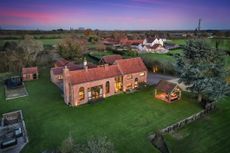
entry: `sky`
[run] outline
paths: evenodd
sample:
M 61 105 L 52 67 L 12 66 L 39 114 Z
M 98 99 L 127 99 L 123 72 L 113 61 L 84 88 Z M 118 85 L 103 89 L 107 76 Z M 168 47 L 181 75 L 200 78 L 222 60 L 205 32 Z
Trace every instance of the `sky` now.
M 194 30 L 197 26 L 199 18 L 202 18 L 201 29 L 230 29 L 230 0 L 0 0 L 0 27 L 3 29 L 33 29 L 48 30 L 60 28 L 68 29 L 73 28 L 75 29 L 81 27 L 105 30 Z

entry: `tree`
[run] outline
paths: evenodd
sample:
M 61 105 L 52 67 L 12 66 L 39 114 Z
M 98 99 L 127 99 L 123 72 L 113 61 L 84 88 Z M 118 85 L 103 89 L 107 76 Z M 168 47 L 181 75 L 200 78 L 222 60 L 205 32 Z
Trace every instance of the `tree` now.
M 115 153 L 113 143 L 106 137 L 97 137 L 99 138 L 94 137 L 92 138 L 88 141 L 86 151 L 83 153 Z
M 199 102 L 205 97 L 211 101 L 216 101 L 223 97 L 229 90 L 228 86 L 226 82 L 227 74 L 225 70 L 224 60 L 225 53 L 217 48 L 211 48 L 209 44 L 203 40 L 195 40 L 193 41 L 188 41 L 186 45 L 183 48 L 183 54 L 177 57 L 176 69 L 180 77 L 179 82 L 184 82 L 188 87 L 191 92 L 196 94 Z
M 62 142 L 62 143 L 60 147 L 59 148 L 60 153 L 74 153 L 76 148 L 76 143 L 72 137 L 71 134 Z
M 73 60 L 77 60 L 82 58 L 83 54 L 86 50 L 86 40 L 82 38 L 79 38 L 73 35 L 70 35 L 65 38 L 58 44 L 58 48 L 60 55 L 64 58 Z
M 1 70 L 15 72 L 19 72 L 23 66 L 31 66 L 36 64 L 38 56 L 43 50 L 43 44 L 40 42 L 36 40 L 34 40 L 32 36 L 26 35 L 25 38 L 18 43 L 14 42 L 6 42 L 4 45 L 2 53 L 1 51 L 2 61 Z
M 116 32 L 116 31 L 112 33 L 112 38 L 116 41 L 120 41 L 121 39 L 126 37 L 126 34 L 121 32 Z
M 94 35 L 94 33 L 92 29 L 87 29 L 84 31 L 84 35 L 87 37 L 91 35 Z
M 106 47 L 102 41 L 98 41 L 95 45 L 95 49 L 98 51 L 105 51 Z
M 36 64 L 36 60 L 40 52 L 43 51 L 43 44 L 41 42 L 34 39 L 33 36 L 29 35 L 26 35 L 24 38 L 24 40 L 20 41 L 18 45 L 18 51 L 20 50 L 24 53 L 23 64 L 26 66 L 30 66 L 34 64 L 35 62 Z
M 77 144 L 74 140 L 70 134 L 67 139 L 64 140 L 58 150 L 59 150 L 60 153 L 115 153 L 113 144 L 112 143 L 107 137 L 93 137 L 87 141 L 87 144 Z

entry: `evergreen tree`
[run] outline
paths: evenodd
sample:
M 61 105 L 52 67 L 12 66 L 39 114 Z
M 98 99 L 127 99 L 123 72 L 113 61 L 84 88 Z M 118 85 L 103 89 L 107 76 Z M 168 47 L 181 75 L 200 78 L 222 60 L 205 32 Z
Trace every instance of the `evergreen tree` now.
M 225 68 L 225 58 L 224 60 L 225 55 L 223 51 L 222 51 L 217 48 L 212 48 L 208 43 L 203 40 L 194 40 L 192 41 L 188 41 L 186 45 L 183 47 L 183 51 L 182 55 L 177 57 L 176 70 L 180 77 L 179 82 L 182 82 L 189 87 L 188 88 L 191 92 L 196 94 L 200 103 L 205 96 L 209 101 L 216 101 L 223 97 L 229 90 L 228 84 L 226 82 L 227 74 Z

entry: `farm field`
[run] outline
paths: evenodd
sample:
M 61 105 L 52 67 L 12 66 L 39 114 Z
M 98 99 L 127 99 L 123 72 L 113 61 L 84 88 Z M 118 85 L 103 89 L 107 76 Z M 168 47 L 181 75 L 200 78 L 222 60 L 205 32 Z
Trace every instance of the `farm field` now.
M 58 43 L 61 39 L 35 39 L 40 41 L 44 44 L 42 45 L 53 45 Z M 13 42 L 18 42 L 21 40 L 19 39 L 12 39 L 10 40 L 0 40 L 0 47 L 2 47 L 5 43 L 5 42 L 9 41 L 7 42 L 15 41 Z
M 230 147 L 230 142 L 229 138 L 230 136 L 229 131 L 230 121 L 229 123 L 230 117 L 230 107 L 229 103 L 230 99 L 229 97 L 224 100 L 218 104 L 217 110 L 211 114 L 210 114 L 204 118 L 197 121 L 173 133 L 166 136 L 166 141 L 169 147 L 172 152 L 181 153 L 179 152 L 188 153 L 229 153 L 230 150 L 229 145 Z
M 35 81 L 26 82 L 26 87 L 30 96 L 6 102 L 4 99 L 3 85 L 0 89 L 0 114 L 11 111 L 21 109 L 23 113 L 30 140 L 29 144 L 24 149 L 21 153 L 35 153 L 54 148 L 60 145 L 61 141 L 67 137 L 71 131 L 71 133 L 78 143 L 85 143 L 87 139 L 93 136 L 107 136 L 114 144 L 116 150 L 120 153 L 143 153 L 158 152 L 150 143 L 147 137 L 153 132 L 188 116 L 201 110 L 196 101 L 192 100 L 190 96 L 185 93 L 183 95 L 183 99 L 173 104 L 167 104 L 159 100 L 153 99 L 153 88 L 147 88 L 134 94 L 122 94 L 106 98 L 102 103 L 92 104 L 87 104 L 76 108 L 65 105 L 58 89 L 58 88 L 49 81 L 49 71 L 43 69 L 39 79 Z
M 219 45 L 220 49 L 229 50 L 230 50 L 230 38 L 226 38 L 220 39 L 213 38 L 211 39 L 206 39 L 208 43 L 209 42 L 213 47 L 215 47 L 215 43 L 216 41 L 220 41 L 220 47 Z M 173 39 L 172 42 L 179 45 L 184 45 L 186 43 L 187 39 Z

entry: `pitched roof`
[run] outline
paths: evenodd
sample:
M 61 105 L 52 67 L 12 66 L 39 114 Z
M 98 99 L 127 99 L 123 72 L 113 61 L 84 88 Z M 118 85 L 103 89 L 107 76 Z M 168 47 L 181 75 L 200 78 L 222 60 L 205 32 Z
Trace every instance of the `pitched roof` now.
M 160 80 L 156 86 L 156 89 L 160 90 L 166 93 L 171 93 L 173 90 L 177 85 L 177 84 L 169 82 L 165 80 Z
M 80 70 L 84 68 L 83 64 L 79 64 L 69 63 L 66 65 L 69 70 L 71 71 Z M 61 75 L 63 72 L 64 66 L 60 67 L 57 67 L 51 68 L 51 72 L 52 71 L 54 75 Z M 87 64 L 88 68 L 93 68 L 97 67 L 97 66 L 91 63 L 89 63 Z
M 107 56 L 103 56 L 101 60 L 103 60 L 105 63 L 110 64 L 114 64 L 115 61 L 123 58 L 122 57 L 121 55 L 109 55 Z
M 38 68 L 36 67 L 29 67 L 27 68 L 22 68 L 22 74 L 31 74 L 38 73 Z
M 69 63 L 69 61 L 64 59 L 62 59 L 57 61 L 56 60 L 55 64 L 57 67 L 61 67 L 64 66 Z
M 115 62 L 118 66 L 120 70 L 122 73 L 123 74 L 137 73 L 138 72 L 147 71 L 147 69 L 144 63 L 143 64 L 143 60 L 139 57 L 135 58 L 126 59 L 116 60 Z
M 117 77 L 115 76 L 120 76 L 121 74 L 120 70 L 118 69 L 117 65 L 109 65 L 111 66 L 106 65 L 104 66 L 99 67 L 95 68 L 92 68 L 87 70 L 83 69 L 85 70 L 70 71 L 70 80 L 72 84 L 78 84 L 88 82 L 100 80 L 108 78 Z

